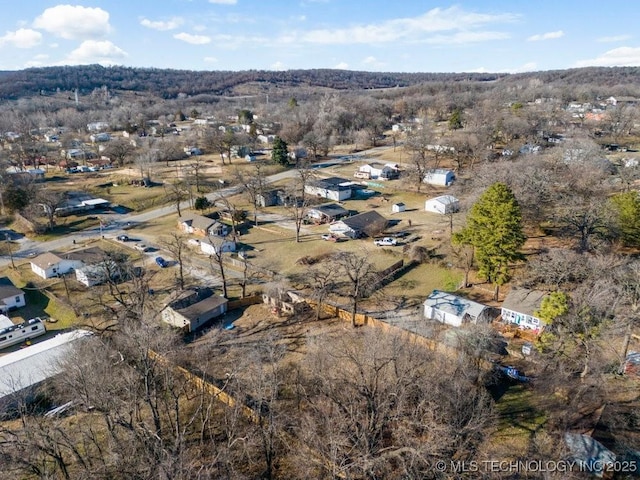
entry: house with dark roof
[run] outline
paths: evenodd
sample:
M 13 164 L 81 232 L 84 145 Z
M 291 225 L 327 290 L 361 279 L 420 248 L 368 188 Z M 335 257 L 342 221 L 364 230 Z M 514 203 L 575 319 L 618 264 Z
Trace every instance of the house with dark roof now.
M 333 234 L 340 236 L 346 236 L 352 238 L 359 238 L 365 236 L 372 236 L 381 232 L 385 229 L 388 223 L 387 219 L 375 211 L 369 211 L 347 217 L 335 222 L 331 223 L 328 230 Z
M 205 237 L 210 236 L 225 236 L 229 234 L 229 227 L 212 218 L 200 215 L 193 214 L 188 216 L 180 217 L 178 220 L 178 228 L 183 232 Z
M 489 306 L 450 293 L 434 290 L 423 303 L 425 318 L 435 320 L 458 328 L 464 324 L 490 323 L 493 319 L 493 308 Z
M 534 314 L 540 307 L 543 299 L 547 296 L 546 292 L 513 287 L 508 293 L 502 305 L 501 312 L 501 317 L 504 322 L 514 324 L 524 329 L 531 329 L 539 332 L 544 326 L 543 322 Z
M 336 177 L 330 177 L 325 179 L 321 179 L 311 182 L 305 186 L 305 193 L 310 195 L 335 201 L 342 201 L 351 198 L 353 194 L 353 182 L 344 178 Z
M 5 314 L 9 311 L 20 307 L 24 307 L 26 304 L 24 291 L 16 287 L 8 277 L 2 277 L 0 280 L 0 313 Z
M 162 310 L 161 315 L 162 320 L 171 325 L 189 332 L 195 331 L 199 329 L 209 321 L 225 314 L 227 310 L 228 300 L 221 296 L 213 295 L 213 291 L 207 287 L 195 290 L 188 290 L 184 292 L 175 300 L 169 304 Z
M 319 205 L 313 207 L 308 210 L 307 215 L 308 218 L 317 223 L 329 223 L 349 215 L 349 211 L 338 204 L 334 203 L 329 203 L 325 204 Z

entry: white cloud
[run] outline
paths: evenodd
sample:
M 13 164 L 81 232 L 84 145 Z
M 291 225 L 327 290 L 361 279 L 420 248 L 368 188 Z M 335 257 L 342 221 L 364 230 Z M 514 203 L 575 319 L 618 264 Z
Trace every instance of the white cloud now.
M 506 32 L 476 31 L 471 31 L 467 32 L 457 32 L 451 35 L 435 35 L 424 40 L 425 43 L 439 45 L 466 44 L 486 41 L 507 39 L 510 38 L 510 34 Z
M 144 18 L 140 22 L 141 25 L 149 28 L 157 30 L 162 31 L 172 30 L 177 28 L 183 24 L 183 19 L 179 17 L 174 17 L 166 21 L 154 21 Z
M 71 65 L 84 64 L 92 64 L 96 63 L 104 65 L 111 65 L 120 63 L 124 58 L 129 57 L 127 53 L 109 41 L 86 40 L 80 44 L 80 46 L 71 52 L 62 63 Z
M 347 70 L 349 67 L 348 63 L 344 62 L 341 62 L 334 66 L 335 69 Z
M 18 30 L 10 32 L 8 31 L 4 36 L 0 37 L 0 46 L 7 45 L 25 49 L 33 47 L 40 44 L 42 40 L 42 34 L 36 30 L 20 28 Z
M 575 63 L 575 67 L 598 66 L 640 66 L 640 47 L 620 47 L 608 51 L 593 59 L 581 60 Z
M 458 32 L 471 34 L 475 29 L 488 24 L 500 24 L 513 22 L 519 19 L 518 15 L 508 13 L 496 14 L 484 14 L 467 11 L 459 7 L 455 6 L 445 9 L 437 8 L 430 10 L 424 14 L 413 18 L 401 18 L 393 19 L 376 24 L 366 24 L 337 29 L 317 29 L 302 33 L 295 39 L 310 43 L 320 44 L 387 43 L 401 41 L 417 42 L 426 41 L 431 34 L 442 32 Z M 473 41 L 473 35 L 468 38 Z
M 209 0 L 209 3 L 216 4 L 231 5 L 235 5 L 237 2 L 237 0 Z
M 194 45 L 202 45 L 207 44 L 211 42 L 211 38 L 207 36 L 201 35 L 194 35 L 183 32 L 173 35 L 174 38 Z
M 109 21 L 109 13 L 101 8 L 92 8 L 80 6 L 64 5 L 58 5 L 54 7 L 48 8 L 38 17 L 33 21 L 33 26 L 46 31 L 60 37 L 67 39 L 86 39 L 102 37 L 110 32 L 111 28 Z
M 217 63 L 218 61 L 218 59 L 214 57 L 208 56 L 206 57 L 204 57 L 204 62 L 209 63 Z
M 31 60 L 26 62 L 24 66 L 24 68 L 38 67 L 43 66 L 47 64 L 46 60 L 48 60 L 49 56 L 45 54 L 38 54 Z
M 382 68 L 385 64 L 377 59 L 373 56 L 367 56 L 361 63 L 368 67 L 378 68 Z
M 527 38 L 527 41 L 541 41 L 560 38 L 564 36 L 564 32 L 561 30 L 557 30 L 559 31 L 549 32 L 545 32 L 547 33 L 533 35 Z
M 286 70 L 286 66 L 280 61 L 278 61 L 276 62 L 270 66 L 271 70 L 280 71 Z
M 628 40 L 632 38 L 632 36 L 627 34 L 622 34 L 624 35 L 609 36 L 601 37 L 597 39 L 597 41 L 603 43 L 607 43 L 618 42 Z

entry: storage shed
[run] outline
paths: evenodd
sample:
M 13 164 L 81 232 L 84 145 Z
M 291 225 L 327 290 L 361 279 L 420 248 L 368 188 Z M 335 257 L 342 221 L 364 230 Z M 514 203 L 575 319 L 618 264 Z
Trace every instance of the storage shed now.
M 445 214 L 454 213 L 459 211 L 459 200 L 455 197 L 451 195 L 445 195 L 426 200 L 425 205 L 425 211 L 441 214 Z
M 398 213 L 403 212 L 406 210 L 406 206 L 404 203 L 400 202 L 392 205 L 392 212 L 394 213 Z

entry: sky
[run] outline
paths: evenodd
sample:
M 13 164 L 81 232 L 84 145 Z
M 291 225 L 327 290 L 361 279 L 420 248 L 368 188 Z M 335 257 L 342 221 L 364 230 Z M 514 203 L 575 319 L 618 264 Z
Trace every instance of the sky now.
M 46 0 L 0 1 L 4 6 L 0 20 L 0 71 L 42 66 L 92 64 L 197 70 L 279 70 L 323 68 L 391 72 L 525 72 L 591 66 L 640 66 L 640 34 L 636 25 L 640 12 L 640 2 L 615 0 L 605 2 L 590 0 L 482 0 L 447 3 L 417 0 L 116 0 L 62 2 Z

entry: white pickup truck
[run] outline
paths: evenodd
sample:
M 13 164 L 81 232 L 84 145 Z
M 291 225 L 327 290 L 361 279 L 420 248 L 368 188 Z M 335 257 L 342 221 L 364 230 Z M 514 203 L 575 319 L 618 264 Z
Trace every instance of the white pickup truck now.
M 389 237 L 385 237 L 381 239 L 375 239 L 373 243 L 377 246 L 396 246 L 398 241 L 394 238 Z

